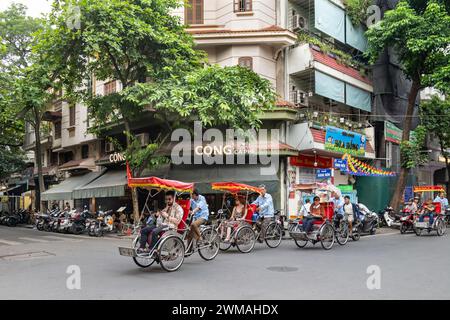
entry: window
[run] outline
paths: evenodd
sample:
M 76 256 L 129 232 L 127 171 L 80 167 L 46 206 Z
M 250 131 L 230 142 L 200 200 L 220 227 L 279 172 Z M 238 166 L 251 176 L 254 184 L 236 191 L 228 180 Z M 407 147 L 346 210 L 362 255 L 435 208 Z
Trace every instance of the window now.
M 203 24 L 204 22 L 204 0 L 188 0 L 186 5 L 185 8 L 185 22 L 187 25 L 196 24 Z
M 71 105 L 70 107 L 69 105 L 69 126 L 71 127 L 75 126 L 75 117 L 76 109 L 75 105 Z
M 240 57 L 238 61 L 239 66 L 253 70 L 253 58 L 251 57 Z
M 252 10 L 252 0 L 235 0 L 234 3 L 234 12 L 251 12 Z
M 108 95 L 116 92 L 116 81 L 114 80 L 115 81 L 111 81 L 104 84 L 104 95 Z
M 89 157 L 89 145 L 82 145 L 81 149 L 81 153 L 82 159 L 85 159 Z
M 59 121 L 54 123 L 55 134 L 53 135 L 55 135 L 55 139 L 60 139 L 61 137 L 62 126 L 61 125 L 61 121 Z

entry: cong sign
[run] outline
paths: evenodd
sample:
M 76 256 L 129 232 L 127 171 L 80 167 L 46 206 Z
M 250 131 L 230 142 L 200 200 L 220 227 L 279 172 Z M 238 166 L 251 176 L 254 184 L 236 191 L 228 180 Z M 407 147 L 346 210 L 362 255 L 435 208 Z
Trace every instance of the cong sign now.
M 366 139 L 365 135 L 360 134 L 355 132 L 349 131 L 334 127 L 328 126 L 326 128 L 325 149 L 328 150 L 345 154 L 346 153 L 357 156 L 365 156 Z

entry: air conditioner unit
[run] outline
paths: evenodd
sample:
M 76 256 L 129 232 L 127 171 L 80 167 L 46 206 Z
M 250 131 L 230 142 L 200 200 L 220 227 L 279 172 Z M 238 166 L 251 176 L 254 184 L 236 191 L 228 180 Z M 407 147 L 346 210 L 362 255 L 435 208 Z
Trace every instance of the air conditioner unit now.
M 135 136 L 136 138 L 139 142 L 141 147 L 147 146 L 149 142 L 149 134 L 147 133 L 140 133 L 142 134 L 138 134 Z
M 308 95 L 306 92 L 296 89 L 298 90 L 294 90 L 292 95 L 293 97 L 293 102 L 294 104 L 303 106 L 307 107 L 308 105 Z
M 111 142 L 105 142 L 105 151 L 106 153 L 113 152 L 114 150 L 114 144 Z
M 308 29 L 307 19 L 304 17 L 298 14 L 294 14 L 292 18 L 292 26 L 293 31 L 306 30 Z

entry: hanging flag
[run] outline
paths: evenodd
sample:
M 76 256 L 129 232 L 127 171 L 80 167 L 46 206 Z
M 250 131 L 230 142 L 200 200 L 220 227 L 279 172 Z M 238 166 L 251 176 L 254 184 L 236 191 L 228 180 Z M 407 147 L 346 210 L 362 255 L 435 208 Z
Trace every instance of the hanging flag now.
M 395 176 L 396 174 L 395 172 L 391 171 L 385 171 L 381 169 L 372 166 L 359 160 L 354 158 L 350 155 L 345 153 L 342 159 L 347 161 L 349 174 L 357 176 Z

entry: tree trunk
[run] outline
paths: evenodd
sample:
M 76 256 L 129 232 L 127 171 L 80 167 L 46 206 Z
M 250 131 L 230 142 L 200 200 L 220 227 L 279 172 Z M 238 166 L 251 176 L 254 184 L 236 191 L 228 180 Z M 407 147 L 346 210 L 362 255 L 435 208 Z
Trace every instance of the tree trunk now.
M 133 218 L 135 223 L 139 221 L 140 214 L 139 210 L 139 206 L 137 188 L 133 187 L 131 189 L 132 200 L 133 212 Z M 131 134 L 131 129 L 129 121 L 126 118 L 124 121 L 125 129 L 127 133 Z M 131 140 L 129 136 L 127 134 L 126 139 L 127 149 L 128 151 L 131 145 Z
M 409 141 L 412 124 L 412 118 L 414 111 L 416 99 L 420 89 L 420 81 L 416 80 L 413 80 L 410 91 L 408 97 L 408 103 L 407 110 L 405 116 L 402 137 L 402 141 Z M 395 190 L 391 199 L 390 205 L 394 210 L 398 210 L 401 202 L 403 193 L 406 185 L 407 177 L 409 169 L 402 166 L 398 179 Z M 401 162 L 403 161 L 403 157 L 401 154 Z
M 35 139 L 35 158 L 37 167 L 38 175 L 38 187 L 36 190 L 36 208 L 37 206 L 42 213 L 44 210 L 43 202 L 41 200 L 41 193 L 45 191 L 45 187 L 42 169 L 43 164 L 42 163 L 42 150 L 40 132 L 41 124 L 41 120 L 38 112 L 34 107 L 35 127 L 34 125 Z

